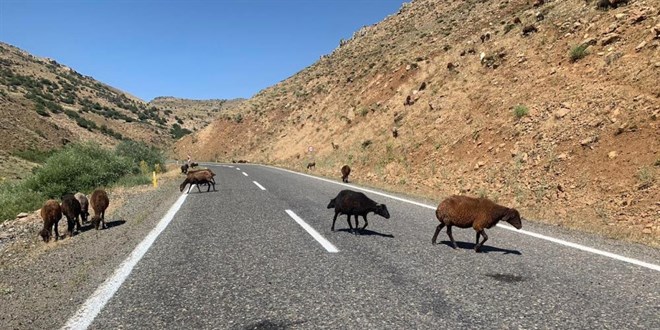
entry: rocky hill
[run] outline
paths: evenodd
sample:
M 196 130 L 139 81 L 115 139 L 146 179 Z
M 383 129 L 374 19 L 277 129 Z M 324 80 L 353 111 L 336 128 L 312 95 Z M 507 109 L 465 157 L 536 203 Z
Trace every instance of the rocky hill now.
M 315 173 L 339 178 L 339 169 L 344 163 L 353 167 L 352 181 L 440 200 L 451 193 L 485 196 L 517 208 L 528 218 L 660 246 L 660 120 L 659 1 L 570 1 L 514 0 L 484 1 L 414 0 L 376 25 L 363 27 L 331 53 L 295 75 L 259 93 L 202 130 L 177 142 L 173 150 L 182 157 L 191 151 L 194 158 L 227 161 L 240 159 L 277 164 L 302 170 L 309 161 L 316 161 Z
M 238 107 L 244 99 L 235 99 L 227 100 L 223 99 L 197 100 L 185 99 L 168 96 L 157 97 L 152 100 L 148 104 L 167 111 L 171 111 L 177 114 L 174 118 L 181 127 L 189 131 L 195 131 L 204 127 L 210 123 L 223 112 Z
M 36 153 L 25 153 L 35 149 L 37 154 L 58 148 L 70 142 L 92 140 L 111 147 L 123 139 L 142 141 L 148 144 L 166 148 L 176 139 L 204 126 L 205 121 L 219 114 L 215 110 L 205 106 L 188 108 L 184 105 L 173 107 L 161 107 L 157 104 L 149 104 L 137 98 L 82 74 L 51 59 L 36 57 L 16 47 L 0 42 L 0 181 L 7 179 L 18 179 L 34 165 L 17 156 Z M 218 110 L 228 106 L 226 101 L 211 101 L 220 105 Z M 192 117 L 209 118 L 202 121 Z

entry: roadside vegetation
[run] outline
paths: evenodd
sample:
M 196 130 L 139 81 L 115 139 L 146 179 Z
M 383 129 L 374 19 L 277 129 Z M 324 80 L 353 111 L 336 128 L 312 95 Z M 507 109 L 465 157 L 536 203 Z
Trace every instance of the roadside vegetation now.
M 79 143 L 71 144 L 45 158 L 44 153 L 32 152 L 17 153 L 17 155 L 25 155 L 28 160 L 40 162 L 40 166 L 36 168 L 30 176 L 19 182 L 0 182 L 0 222 L 13 218 L 21 212 L 30 212 L 39 208 L 46 199 L 53 198 L 57 199 L 65 193 L 72 193 L 79 192 L 90 193 L 94 188 L 113 186 L 132 186 L 150 183 L 152 170 L 160 172 L 164 168 L 164 157 L 161 151 L 140 142 L 124 141 L 114 149 L 106 149 L 95 143 Z

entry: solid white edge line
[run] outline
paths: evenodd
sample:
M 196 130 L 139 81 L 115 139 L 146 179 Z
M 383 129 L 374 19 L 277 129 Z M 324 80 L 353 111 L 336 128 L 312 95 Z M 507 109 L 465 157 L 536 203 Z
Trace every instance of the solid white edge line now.
M 260 189 L 265 191 L 267 189 L 265 188 L 257 182 L 255 181 L 252 182 L 260 188 Z
M 187 194 L 182 194 L 150 233 L 136 247 L 131 253 L 115 270 L 111 277 L 107 278 L 67 322 L 62 329 L 87 329 L 106 304 L 113 296 L 130 274 L 135 266 L 145 254 L 161 233 L 169 224 L 185 201 Z
M 331 243 L 321 235 L 313 228 L 297 215 L 292 211 L 288 209 L 284 211 L 292 218 L 302 227 L 326 249 L 330 253 L 336 253 L 340 251 Z
M 249 175 L 245 172 L 242 172 L 243 175 L 247 177 Z
M 623 256 L 613 253 L 593 248 L 579 244 L 563 240 L 540 234 L 524 230 L 520 230 L 501 224 L 497 224 L 498 227 L 514 231 L 514 232 L 538 238 L 569 247 L 611 258 L 617 260 L 658 271 L 660 271 L 660 265 L 653 264 L 636 259 Z M 434 210 L 438 208 L 437 207 L 413 201 L 407 199 L 394 196 L 384 193 L 348 184 L 314 176 L 268 165 L 259 165 L 266 167 L 296 174 L 335 184 L 353 188 L 389 198 Z

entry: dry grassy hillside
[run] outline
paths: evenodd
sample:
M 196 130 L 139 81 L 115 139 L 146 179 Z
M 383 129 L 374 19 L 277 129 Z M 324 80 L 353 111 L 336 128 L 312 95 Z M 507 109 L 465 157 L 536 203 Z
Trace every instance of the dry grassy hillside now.
M 70 142 L 93 140 L 108 146 L 116 145 L 121 139 L 130 139 L 165 148 L 177 138 L 187 133 L 182 127 L 200 128 L 198 120 L 187 117 L 193 114 L 204 117 L 212 113 L 211 109 L 201 108 L 190 109 L 180 108 L 164 109 L 97 81 L 51 59 L 36 57 L 16 47 L 0 42 L 0 181 L 7 179 L 19 179 L 28 173 L 33 164 L 15 156 L 26 150 L 37 150 L 44 151 L 56 149 Z
M 519 208 L 526 218 L 592 231 L 660 246 L 660 120 L 660 56 L 660 1 L 631 1 L 616 8 L 597 8 L 596 1 L 471 1 L 415 0 L 377 25 L 362 28 L 333 52 L 297 74 L 255 95 L 237 110 L 174 145 L 179 156 L 191 151 L 194 158 L 225 160 L 238 159 L 277 164 L 302 170 L 308 161 L 316 161 L 315 173 L 340 178 L 339 169 L 344 163 L 353 167 L 352 181 L 439 199 L 455 193 L 482 196 Z

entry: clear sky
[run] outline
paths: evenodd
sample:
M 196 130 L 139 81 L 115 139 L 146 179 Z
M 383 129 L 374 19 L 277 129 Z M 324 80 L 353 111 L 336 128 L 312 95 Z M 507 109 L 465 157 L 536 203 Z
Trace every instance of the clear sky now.
M 51 58 L 80 72 L 148 101 L 157 96 L 172 96 L 196 99 L 250 97 L 262 89 L 285 79 L 318 60 L 321 55 L 328 54 L 337 47 L 341 38 L 347 39 L 362 26 L 377 23 L 389 15 L 397 12 L 404 0 L 214 0 L 201 1 L 167 0 L 162 1 L 148 0 L 0 0 L 0 40 L 18 47 L 38 56 Z

